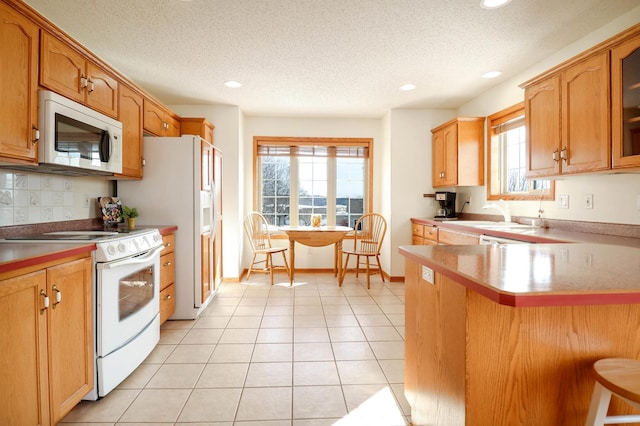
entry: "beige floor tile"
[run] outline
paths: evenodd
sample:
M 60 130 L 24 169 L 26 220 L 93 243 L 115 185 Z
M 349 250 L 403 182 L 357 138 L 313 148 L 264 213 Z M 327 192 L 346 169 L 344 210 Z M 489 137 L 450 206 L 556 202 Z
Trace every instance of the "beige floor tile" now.
M 297 303 L 294 306 L 294 316 L 324 316 L 323 306 L 319 303 L 315 305 L 301 305 Z
M 141 391 L 137 398 L 133 402 L 121 417 L 121 421 L 128 422 L 155 422 L 159 423 L 166 422 L 175 422 L 189 396 L 193 390 L 189 389 L 146 389 Z
M 392 325 L 397 326 L 404 326 L 405 320 L 405 315 L 403 314 L 387 314 L 387 316 L 392 324 Z
M 360 327 L 329 327 L 328 330 L 330 337 L 331 342 L 345 342 L 362 341 L 366 341 L 364 334 Z
M 209 360 L 209 363 L 227 363 L 250 362 L 254 348 L 254 344 L 218 344 L 215 348 Z
M 294 328 L 300 327 L 303 328 L 326 327 L 326 323 L 323 314 L 317 315 L 298 315 L 294 316 Z
M 318 293 L 314 295 L 300 295 L 296 294 L 294 300 L 295 306 L 321 306 L 321 299 Z
M 168 345 L 158 344 L 149 355 L 142 363 L 149 364 L 162 364 L 175 349 L 178 345 Z
M 262 316 L 235 316 L 230 319 L 227 325 L 227 329 L 234 328 L 259 328 L 262 320 Z
M 348 296 L 347 299 L 350 305 L 375 305 L 376 303 L 373 298 L 367 295 L 368 296 Z
M 356 316 L 360 326 L 364 327 L 369 326 L 393 326 L 389 320 L 386 315 L 372 315 L 358 314 Z
M 194 387 L 203 369 L 205 364 L 166 364 L 165 362 L 152 378 L 146 386 L 147 389 L 176 389 L 180 388 L 189 389 Z
M 373 341 L 369 343 L 377 359 L 385 359 L 404 360 L 405 348 L 405 343 L 402 339 L 402 341 Z
M 294 343 L 293 348 L 293 361 L 333 361 L 334 357 L 331 344 L 327 341 L 322 343 Z
M 226 293 L 221 293 L 216 296 L 210 303 L 207 309 L 207 311 L 219 306 L 237 306 L 242 298 L 240 297 L 224 297 Z
M 404 360 L 379 360 L 379 363 L 389 383 L 394 383 L 398 384 L 404 382 Z
M 296 327 L 294 330 L 294 342 L 301 343 L 306 343 L 315 342 L 317 343 L 328 342 L 330 341 L 328 333 L 326 327 Z
M 271 316 L 293 316 L 294 312 L 294 305 L 267 305 L 264 311 L 264 317 Z
M 325 306 L 332 306 L 339 305 L 344 306 L 348 305 L 348 300 L 345 296 L 339 295 L 341 296 L 321 296 L 321 301 L 324 307 Z
M 340 425 L 339 421 L 343 420 L 339 418 L 327 418 L 325 419 L 294 419 L 292 425 L 293 426 L 329 426 Z M 347 426 L 349 425 L 344 425 Z
M 374 352 L 371 349 L 369 343 L 365 342 L 333 342 L 332 345 L 335 359 L 343 361 L 348 360 L 375 360 Z
M 166 360 L 165 363 L 206 363 L 209 359 L 216 345 L 200 345 L 194 344 L 192 345 L 179 345 Z
M 119 390 L 117 389 L 112 391 L 105 397 L 96 401 L 81 401 L 63 420 L 63 422 L 79 423 L 80 422 L 90 423 L 105 422 L 116 422 L 135 399 L 140 391 L 136 390 Z
M 257 337 L 258 329 L 256 328 L 249 329 L 226 329 L 222 334 L 219 340 L 219 344 L 242 343 L 255 343 Z
M 335 362 L 294 362 L 293 369 L 293 382 L 294 386 L 311 386 L 332 385 L 336 385 L 340 384 Z
M 298 386 L 293 389 L 294 394 L 293 401 L 293 417 L 296 419 L 331 418 L 341 418 L 347 414 L 344 398 L 340 386 Z
M 237 306 L 233 305 L 221 305 L 217 306 L 209 306 L 201 315 L 205 317 L 212 316 L 225 316 L 229 317 L 229 316 L 233 315 L 237 308 Z
M 398 333 L 398 335 L 399 333 L 404 340 L 405 338 L 405 327 L 403 326 L 397 326 L 395 327 Z
M 210 421 L 214 419 L 218 421 L 233 421 L 242 390 L 238 388 L 232 389 L 195 389 L 188 399 L 178 420 L 181 422 L 201 422 Z
M 347 315 L 325 315 L 326 323 L 328 327 L 355 327 L 360 326 L 358 322 L 355 315 L 351 314 Z
M 230 320 L 231 316 L 200 316 L 200 318 L 194 322 L 193 328 L 225 328 Z
M 378 315 L 383 314 L 383 312 L 379 306 L 374 304 L 372 305 L 351 305 L 351 307 L 353 311 L 356 315 L 360 314 L 371 315 Z
M 405 308 L 404 304 L 382 304 L 381 306 L 380 304 L 380 309 L 386 314 L 404 314 L 405 310 L 404 308 Z
M 223 364 L 207 364 L 205 367 L 196 384 L 196 388 L 239 388 L 243 387 L 248 369 L 250 363 L 225 363 Z
M 181 343 L 186 344 L 217 344 L 223 332 L 223 329 L 216 329 L 204 328 L 200 329 L 192 328 L 187 334 L 184 338 Z
M 160 339 L 159 343 L 164 344 L 177 344 L 181 342 L 181 341 L 189 331 L 188 329 L 174 329 L 162 328 L 160 334 Z
M 278 315 L 268 316 L 264 315 L 260 324 L 260 328 L 293 328 L 294 321 L 292 315 Z
M 341 382 L 343 385 L 358 384 L 386 384 L 387 381 L 385 376 L 377 361 L 368 361 L 336 361 Z
M 350 305 L 323 305 L 323 310 L 325 315 L 353 315 L 353 311 Z
M 161 329 L 189 329 L 194 326 L 194 321 L 192 320 L 170 320 L 166 322 L 162 325 Z
M 264 314 L 265 309 L 265 305 L 257 306 L 250 305 L 248 306 L 238 306 L 234 312 L 234 316 L 260 316 Z
M 402 337 L 396 330 L 393 326 L 383 327 L 367 327 L 363 326 L 362 329 L 368 341 L 401 341 Z
M 236 417 L 236 421 L 290 419 L 292 408 L 292 387 L 274 387 L 270 388 L 245 388 L 242 393 Z
M 397 402 L 398 402 L 405 416 L 411 416 L 411 409 L 410 405 L 407 400 L 404 393 L 404 384 L 392 384 L 391 387 Z
M 291 295 L 283 295 L 273 296 L 275 297 L 270 296 L 267 301 L 267 306 L 292 306 L 294 303 L 294 299 L 293 294 L 289 294 Z
M 162 364 L 142 364 L 121 383 L 120 383 L 116 389 L 143 389 L 156 372 L 158 371 Z
M 239 307 L 242 306 L 265 306 L 267 303 L 267 297 L 250 297 L 245 296 L 241 300 L 238 305 Z
M 376 295 L 371 297 L 376 301 L 376 303 L 380 305 L 393 304 L 402 304 L 404 303 L 404 299 L 394 295 Z
M 293 328 L 261 328 L 259 330 L 256 342 L 259 343 L 289 343 L 293 342 Z
M 235 422 L 233 426 L 291 426 L 291 420 L 280 420 L 266 421 L 262 420 L 260 421 L 249 421 Z
M 266 344 L 256 344 L 251 361 L 254 362 L 291 362 L 293 359 L 293 345 L 290 343 L 270 343 Z
M 370 425 L 374 426 L 403 425 L 407 424 L 405 420 L 403 411 L 397 402 L 391 388 L 387 385 L 350 385 L 342 387 L 349 410 L 349 415 L 342 419 L 345 425 Z
M 253 387 L 263 387 L 292 386 L 292 362 L 270 362 L 268 363 L 251 363 L 248 370 L 245 385 L 246 388 Z

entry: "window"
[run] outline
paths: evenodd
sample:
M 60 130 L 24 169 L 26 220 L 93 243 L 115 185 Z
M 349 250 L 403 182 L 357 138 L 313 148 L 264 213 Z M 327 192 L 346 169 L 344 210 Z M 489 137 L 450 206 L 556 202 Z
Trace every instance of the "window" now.
M 323 225 L 353 226 L 361 215 L 371 210 L 371 163 L 372 139 L 300 138 L 254 137 L 255 178 L 256 210 L 260 211 L 270 223 L 276 226 L 291 225 L 311 225 L 311 216 L 317 214 L 321 215 Z
M 524 104 L 520 103 L 488 117 L 489 134 L 488 181 L 488 199 L 510 199 L 514 200 L 523 199 L 552 200 L 554 196 L 554 182 L 549 180 L 527 180 L 526 175 L 526 168 L 527 145 L 524 112 Z

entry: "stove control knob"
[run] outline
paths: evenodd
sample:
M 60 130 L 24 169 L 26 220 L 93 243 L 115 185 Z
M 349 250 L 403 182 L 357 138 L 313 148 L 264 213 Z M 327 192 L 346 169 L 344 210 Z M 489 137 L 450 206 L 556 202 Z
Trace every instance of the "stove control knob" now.
M 110 255 L 114 255 L 116 254 L 116 250 L 114 246 L 113 245 L 109 245 L 107 248 L 107 253 Z
M 121 243 L 119 243 L 118 246 L 118 250 L 120 253 L 124 253 L 126 251 L 126 247 L 125 244 Z

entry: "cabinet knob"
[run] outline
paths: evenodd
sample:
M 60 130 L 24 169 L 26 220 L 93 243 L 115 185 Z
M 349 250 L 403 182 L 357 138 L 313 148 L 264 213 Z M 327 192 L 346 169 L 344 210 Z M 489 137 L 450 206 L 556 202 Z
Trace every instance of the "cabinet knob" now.
M 567 160 L 567 149 L 565 146 L 560 152 L 560 156 L 563 161 L 566 162 Z
M 171 266 L 172 263 L 171 262 L 167 262 L 162 265 L 164 266 L 168 266 L 166 267 Z
M 558 149 L 557 149 L 552 153 L 552 157 L 553 161 L 558 162 Z
M 47 310 L 49 306 L 49 300 L 48 296 L 44 290 L 42 289 L 41 289 L 39 294 L 44 298 L 43 301 L 43 306 L 40 310 L 40 313 L 43 314 L 45 310 Z
M 54 285 L 53 284 L 52 289 L 55 293 L 55 300 L 56 300 L 53 304 L 53 308 L 55 309 L 58 304 L 61 303 L 62 296 L 61 295 L 61 291 L 56 287 L 58 286 Z
M 88 79 L 86 77 L 82 76 L 80 80 L 80 88 L 83 89 L 87 87 L 88 85 Z
M 167 295 L 165 298 L 165 300 L 169 300 L 173 297 L 171 295 Z
M 32 144 L 34 145 L 38 142 L 40 138 L 40 134 L 39 129 L 34 126 L 32 128 Z

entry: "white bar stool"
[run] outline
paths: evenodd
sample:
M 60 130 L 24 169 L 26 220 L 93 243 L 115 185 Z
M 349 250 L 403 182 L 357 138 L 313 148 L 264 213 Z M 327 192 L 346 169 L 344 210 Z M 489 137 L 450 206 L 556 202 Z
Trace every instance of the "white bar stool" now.
M 601 426 L 607 424 L 632 423 L 640 423 L 640 415 L 629 415 L 607 416 L 611 396 L 614 394 L 635 408 L 640 409 L 640 361 L 631 359 L 609 358 L 596 361 L 593 366 L 596 381 L 586 422 L 586 426 Z

